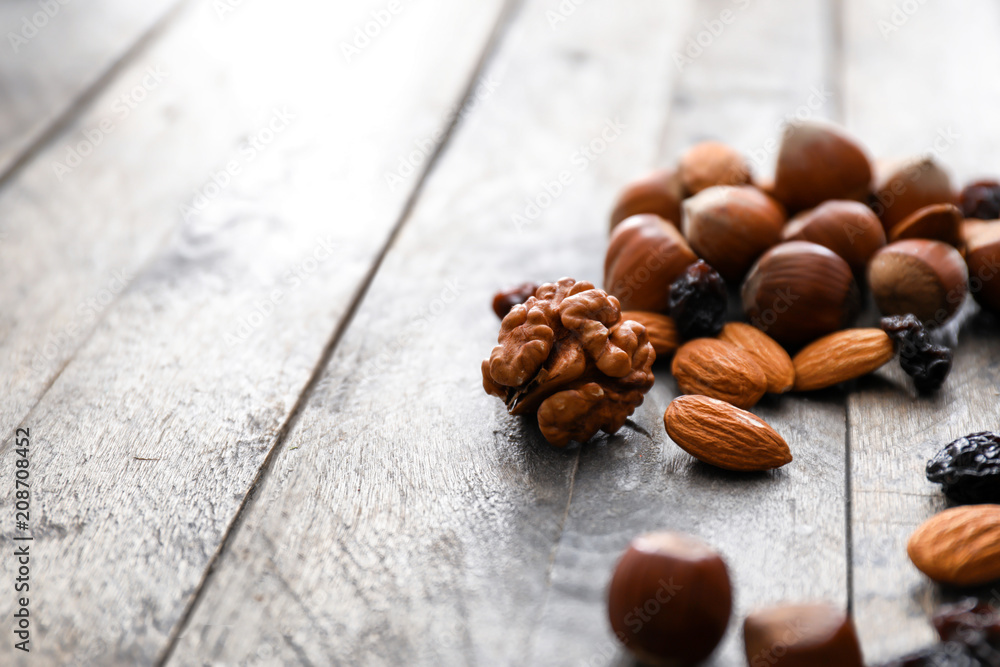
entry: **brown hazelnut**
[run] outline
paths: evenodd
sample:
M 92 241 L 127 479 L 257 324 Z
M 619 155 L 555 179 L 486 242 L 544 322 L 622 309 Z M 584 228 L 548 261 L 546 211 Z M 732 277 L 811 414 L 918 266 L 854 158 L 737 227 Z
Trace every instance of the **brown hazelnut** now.
M 830 604 L 785 605 L 756 611 L 748 615 L 744 623 L 744 641 L 748 665 L 768 664 L 783 667 L 864 667 L 863 658 L 854 625 L 850 617 L 842 610 Z
M 534 295 L 539 286 L 537 283 L 527 282 L 501 291 L 495 294 L 493 301 L 493 309 L 497 316 L 502 319 L 506 316 L 515 305 L 522 304 L 530 297 Z
M 776 246 L 765 253 L 752 268 L 742 288 L 742 300 L 744 311 L 752 324 L 785 346 L 797 346 L 851 325 L 860 311 L 860 293 L 850 268 L 846 261 L 829 249 L 814 243 L 802 241 L 790 241 Z
M 812 208 L 827 200 L 840 199 L 862 201 L 869 193 L 872 176 L 871 165 L 865 153 L 856 143 L 834 127 L 822 123 L 791 123 L 786 129 L 778 155 L 774 183 L 774 195 L 792 213 Z
M 944 169 L 929 157 L 878 163 L 876 167 L 876 177 L 874 193 L 870 203 L 882 221 L 887 233 L 891 232 L 896 225 L 918 210 L 933 204 L 954 203 L 955 198 L 950 178 Z
M 779 242 L 785 218 L 783 209 L 772 199 L 753 186 L 714 186 L 685 201 L 683 207 L 683 232 L 692 248 L 698 255 L 719 272 L 728 283 L 738 283 L 756 258 L 767 249 Z
M 661 169 L 653 172 L 627 185 L 617 198 L 611 217 L 611 228 L 613 229 L 621 222 L 635 215 L 644 214 L 655 214 L 679 228 L 681 220 L 681 203 L 684 197 L 681 183 L 676 171 L 671 169 Z
M 958 246 L 961 242 L 961 236 L 960 231 L 963 218 L 960 210 L 952 204 L 943 203 L 930 205 L 919 209 L 893 227 L 889 237 L 890 242 L 905 239 L 921 238 L 926 239 L 938 240 L 953 246 Z
M 750 183 L 751 177 L 749 165 L 741 154 L 725 144 L 713 141 L 707 141 L 694 145 L 681 157 L 678 172 L 686 195 L 692 196 L 710 187 L 720 185 L 741 185 Z
M 967 247 L 966 254 L 969 276 L 970 290 L 980 305 L 1000 314 L 1000 221 L 989 224 L 972 238 Z
M 968 275 L 965 261 L 955 248 L 939 241 L 920 239 L 908 239 L 889 244 L 874 256 L 868 268 L 868 280 L 875 302 L 883 315 L 913 314 L 927 326 L 940 326 L 960 308 L 968 291 Z
M 633 540 L 618 563 L 609 587 L 608 610 L 612 628 L 619 640 L 642 662 L 680 667 L 699 663 L 710 656 L 726 632 L 732 608 L 732 593 L 729 575 L 724 561 L 713 549 L 698 539 L 678 533 L 658 532 L 640 536 Z
M 881 222 L 868 206 L 859 202 L 846 200 L 831 200 L 798 215 L 787 224 L 783 231 L 783 241 L 799 240 L 813 242 L 832 250 L 847 262 L 856 276 L 863 276 L 868 261 L 875 252 L 887 243 Z
M 623 309 L 665 312 L 668 307 L 671 283 L 691 264 L 698 259 L 677 228 L 656 215 L 642 214 L 630 218 L 615 228 L 610 239 L 605 262 L 605 289 L 619 300 Z

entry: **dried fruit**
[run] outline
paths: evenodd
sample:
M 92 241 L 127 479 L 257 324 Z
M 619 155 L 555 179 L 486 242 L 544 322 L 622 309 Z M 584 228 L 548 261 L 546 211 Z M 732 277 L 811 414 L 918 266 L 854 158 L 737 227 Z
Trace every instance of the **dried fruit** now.
M 962 191 L 959 198 L 960 206 L 964 217 L 986 220 L 995 220 L 1000 219 L 1000 183 L 995 180 L 981 180 L 969 184 Z
M 694 251 L 714 268 L 730 283 L 738 283 L 755 260 L 766 250 L 779 242 L 785 218 L 784 211 L 775 201 L 753 186 L 714 186 L 683 202 L 683 232 Z
M 831 200 L 800 214 L 791 220 L 784 228 L 782 237 L 784 241 L 800 240 L 816 243 L 830 249 L 845 260 L 856 277 L 863 277 L 866 266 L 873 254 L 886 244 L 885 232 L 879 219 L 869 207 L 857 201 L 841 200 Z
M 764 254 L 750 271 L 742 288 L 742 304 L 750 323 L 764 331 L 780 343 L 791 346 L 800 345 L 851 325 L 860 310 L 860 292 L 848 264 L 831 250 L 816 244 L 802 241 L 792 241 L 778 245 Z
M 729 470 L 740 471 L 763 471 L 780 467 L 792 461 L 792 456 L 785 440 L 759 417 L 726 402 L 705 396 L 688 395 L 675 398 L 668 407 L 664 415 L 665 427 L 669 436 L 677 445 L 696 458 L 706 463 Z
M 663 312 L 667 310 L 671 283 L 680 276 L 684 269 L 698 259 L 676 227 L 657 216 L 645 214 L 633 216 L 616 227 L 611 236 L 604 266 L 605 287 L 608 293 L 618 298 L 625 309 Z
M 671 370 L 682 392 L 686 394 L 698 394 L 720 399 L 742 408 L 752 407 L 762 398 L 767 388 L 767 377 L 753 357 L 734 345 L 717 339 L 701 338 L 686 343 L 679 348 L 673 359 Z
M 648 337 L 658 359 L 665 359 L 674 353 L 680 344 L 680 340 L 675 323 L 670 317 L 655 312 L 643 311 L 624 311 L 622 315 L 622 320 L 630 320 L 638 322 L 644 326 Z
M 864 667 L 860 646 L 852 619 L 842 610 L 830 604 L 805 604 L 801 605 L 786 605 L 755 611 L 747 616 L 744 623 L 744 642 L 748 665 L 779 665 L 783 667 Z
M 960 602 L 943 607 L 934 615 L 933 624 L 943 642 L 900 659 L 887 663 L 882 667 L 997 667 L 1000 663 L 1000 612 L 990 604 L 981 603 L 974 598 L 968 598 Z
M 682 336 L 686 339 L 716 336 L 724 325 L 728 302 L 728 297 L 725 283 L 720 275 L 703 260 L 699 260 L 687 268 L 671 285 L 669 300 L 669 312 Z
M 639 536 L 632 541 L 616 566 L 608 591 L 608 614 L 614 634 L 637 658 L 647 663 L 685 666 L 700 663 L 712 653 L 724 635 L 732 610 L 732 592 L 730 578 L 724 561 L 712 548 L 695 538 L 677 533 L 659 532 Z
M 908 239 L 889 244 L 873 256 L 868 269 L 868 281 L 876 304 L 883 315 L 903 315 L 912 313 L 926 325 L 932 327 L 939 326 L 955 314 L 963 302 L 968 290 L 968 275 L 965 261 L 954 247 L 938 241 L 919 239 Z
M 503 290 L 499 292 L 494 296 L 493 303 L 493 309 L 499 318 L 503 319 L 515 305 L 522 304 L 530 297 L 534 295 L 538 287 L 536 283 L 527 282 L 520 285 Z
M 929 461 L 926 468 L 927 479 L 934 483 L 941 484 L 945 493 L 951 498 L 962 503 L 1000 503 L 1000 432 L 979 432 L 967 435 L 948 444 Z
M 644 327 L 635 321 L 622 320 L 618 301 L 590 283 L 565 278 L 553 284 L 544 284 L 523 304 L 514 306 L 502 322 L 497 346 L 482 364 L 483 384 L 487 393 L 502 399 L 512 415 L 536 413 L 543 437 L 556 446 L 565 446 L 571 439 L 582 443 L 600 431 L 615 433 L 644 398 L 654 381 L 651 369 L 655 356 Z
M 911 535 L 907 547 L 908 555 L 915 566 L 930 578 L 938 582 L 960 586 L 970 586 L 987 583 L 1000 578 L 1000 505 L 982 504 L 956 507 L 943 511 L 925 522 Z
M 775 196 L 792 213 L 808 209 L 832 199 L 863 200 L 868 194 L 872 177 L 871 165 L 863 150 L 837 128 L 821 123 L 794 123 L 787 126 L 777 158 L 774 187 Z
M 892 360 L 895 354 L 895 348 L 892 340 L 883 330 L 875 328 L 859 328 L 845 330 L 828 335 L 803 348 L 793 359 L 795 370 L 795 390 L 808 391 L 825 388 L 869 374 Z
M 731 322 L 724 326 L 719 336 L 721 340 L 735 345 L 755 359 L 767 377 L 767 392 L 778 394 L 789 391 L 795 384 L 795 369 L 791 358 L 785 350 L 769 336 L 755 327 L 743 323 Z
M 750 169 L 748 163 L 741 154 L 725 144 L 714 141 L 705 141 L 692 147 L 680 158 L 678 171 L 686 195 L 692 196 L 710 187 L 721 185 L 741 185 L 750 183 Z
M 902 316 L 892 316 L 881 319 L 881 327 L 893 340 L 900 353 L 900 365 L 905 372 L 912 377 L 918 391 L 927 393 L 938 390 L 943 384 L 951 370 L 953 357 L 952 350 L 942 345 L 934 344 L 924 325 L 912 314 Z
M 618 197 L 611 215 L 611 226 L 612 230 L 621 222 L 633 216 L 641 214 L 655 214 L 679 229 L 681 219 L 681 202 L 683 198 L 683 188 L 676 170 L 663 169 L 651 173 L 627 185 Z

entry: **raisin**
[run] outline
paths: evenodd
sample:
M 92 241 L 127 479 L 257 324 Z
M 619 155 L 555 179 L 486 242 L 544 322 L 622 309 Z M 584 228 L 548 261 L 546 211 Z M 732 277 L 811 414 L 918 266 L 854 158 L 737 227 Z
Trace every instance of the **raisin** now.
M 979 660 L 971 654 L 968 648 L 959 642 L 943 642 L 885 664 L 881 667 L 980 667 L 991 664 Z
M 718 272 L 703 260 L 699 260 L 687 268 L 683 274 L 672 283 L 669 298 L 669 314 L 674 320 L 680 335 L 686 339 L 705 337 L 713 337 L 719 334 L 725 322 L 728 304 L 728 296 L 725 282 Z
M 507 315 L 514 306 L 526 302 L 528 298 L 534 295 L 539 286 L 534 283 L 527 282 L 520 285 L 499 292 L 494 296 L 493 303 L 493 309 L 497 316 L 502 319 Z
M 966 186 L 960 194 L 960 207 L 965 217 L 988 220 L 995 220 L 1000 218 L 1000 183 L 992 180 L 973 182 Z
M 932 482 L 943 485 L 944 492 L 953 499 L 962 503 L 1000 503 L 1000 432 L 979 432 L 957 439 L 946 446 L 928 462 L 926 469 L 927 478 Z
M 940 608 L 932 620 L 938 634 L 943 641 L 958 641 L 966 643 L 976 643 L 984 641 L 1000 647 L 1000 612 L 989 603 L 981 602 L 975 598 L 966 598 L 960 602 Z
M 881 319 L 881 327 L 893 340 L 900 352 L 900 364 L 904 371 L 913 378 L 915 385 L 919 392 L 927 393 L 935 391 L 941 387 L 949 374 L 952 366 L 953 352 L 945 346 L 934 344 L 927 330 L 916 316 L 909 314 L 904 316 L 892 316 Z

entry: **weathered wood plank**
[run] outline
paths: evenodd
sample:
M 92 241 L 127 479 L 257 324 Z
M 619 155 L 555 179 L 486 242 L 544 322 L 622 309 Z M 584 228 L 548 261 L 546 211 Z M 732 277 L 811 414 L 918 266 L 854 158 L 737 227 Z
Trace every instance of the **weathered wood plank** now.
M 387 5 L 375 0 L 364 3 L 247 3 L 220 22 L 209 2 L 190 9 L 151 52 L 129 69 L 70 134 L 22 173 L 7 194 L 5 260 L 30 255 L 40 266 L 2 262 L 17 281 L 3 292 L 8 314 L 36 308 L 42 315 L 12 322 L 4 358 L 31 354 L 51 322 L 73 322 L 79 292 L 93 289 L 104 272 L 123 265 L 136 275 L 113 304 L 103 305 L 93 331 L 23 423 L 32 428 L 33 531 L 33 649 L 27 661 L 6 642 L 0 650 L 4 664 L 151 664 L 160 656 L 339 323 L 378 257 L 468 86 L 504 3 L 500 0 L 474 4 L 435 0 L 402 7 L 372 43 L 349 61 L 339 45 Z M 158 65 L 168 78 L 58 187 L 49 163 L 61 155 L 75 134 L 100 122 L 123 87 L 127 90 Z M 384 176 L 398 169 L 401 157 L 417 164 L 391 189 Z M 206 188 L 232 161 L 240 168 L 227 187 Z M 198 193 L 211 200 L 186 221 L 178 207 L 196 205 Z M 14 457 L 7 440 L 0 467 L 12 477 Z M 0 601 L 0 614 L 10 616 L 13 597 Z M 12 489 L 0 495 L 0 507 L 12 507 Z M 12 558 L 0 570 L 11 578 Z M 8 412 L 11 425 L 24 415 Z M 262 34 L 274 48 L 261 48 Z
M 933 398 L 918 398 L 896 364 L 882 371 L 849 401 L 852 485 L 854 608 L 867 658 L 874 663 L 934 641 L 927 616 L 942 599 L 941 591 L 914 568 L 906 556 L 905 543 L 915 527 L 946 506 L 945 497 L 923 477 L 926 462 L 944 443 L 973 431 L 995 429 L 1000 408 L 1000 346 L 995 319 L 974 315 L 958 332 L 954 371 L 942 391 Z M 1000 102 L 1000 90 L 994 85 L 977 85 L 977 77 L 1000 66 L 1000 47 L 995 38 L 1000 12 L 995 2 L 975 1 L 961 4 L 872 2 L 850 0 L 846 3 L 845 96 L 848 124 L 869 145 L 876 156 L 898 157 L 934 152 L 962 183 L 973 177 L 997 173 L 1000 132 L 994 112 Z
M 0 4 L 0 34 L 3 38 L 0 61 L 0 93 L 3 97 L 0 112 L 0 177 L 14 164 L 23 152 L 43 135 L 57 119 L 72 109 L 94 84 L 176 4 L 177 0 L 155 0 L 137 3 L 114 0 L 80 3 L 64 3 L 56 1 L 16 0 Z
M 531 664 L 601 665 L 627 661 L 609 629 L 606 610 L 606 587 L 618 557 L 633 536 L 654 529 L 676 530 L 700 536 L 720 550 L 730 566 L 736 600 L 728 634 L 710 664 L 745 665 L 741 622 L 747 610 L 774 602 L 822 599 L 847 605 L 845 517 L 845 409 L 842 395 L 788 396 L 764 401 L 753 409 L 786 437 L 796 460 L 773 474 L 745 475 L 726 473 L 699 463 L 675 446 L 666 435 L 661 417 L 678 390 L 666 364 L 660 364 L 653 392 L 633 418 L 638 426 L 595 446 L 582 448 L 567 524 L 557 551 L 548 598 L 533 641 Z M 757 2 L 738 12 L 730 1 L 700 3 L 692 28 L 692 39 L 729 9 L 736 18 L 683 72 L 666 125 L 660 163 L 671 164 L 691 143 L 708 138 L 725 140 L 751 156 L 758 174 L 768 175 L 786 116 L 822 118 L 835 113 L 834 88 L 829 76 L 832 39 L 825 2 Z
M 598 281 L 607 237 L 607 212 L 620 181 L 653 162 L 676 71 L 672 57 L 690 20 L 689 3 L 591 1 L 579 6 L 565 21 L 549 26 L 550 1 L 525 3 L 489 71 L 502 82 L 494 96 L 471 115 L 433 176 L 324 374 L 219 563 L 176 651 L 177 665 L 207 659 L 237 664 L 267 656 L 318 664 L 541 664 L 531 655 L 530 640 L 542 610 L 553 551 L 563 526 L 578 451 L 558 452 L 544 442 L 534 425 L 508 417 L 499 403 L 482 392 L 479 364 L 494 343 L 499 325 L 488 305 L 496 287 L 527 278 L 553 279 L 567 273 Z M 564 170 L 572 180 L 535 221 L 517 229 L 511 219 Z M 577 628 L 580 642 L 603 630 L 602 626 Z M 596 159 L 588 162 L 580 148 L 595 140 Z

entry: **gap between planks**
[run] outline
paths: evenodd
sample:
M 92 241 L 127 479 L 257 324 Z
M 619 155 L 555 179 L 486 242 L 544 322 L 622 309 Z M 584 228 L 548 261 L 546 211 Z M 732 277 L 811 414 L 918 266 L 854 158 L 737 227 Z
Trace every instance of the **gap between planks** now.
M 390 232 L 356 291 L 344 316 L 335 328 L 287 417 L 275 436 L 275 440 L 260 466 L 248 490 L 229 524 L 178 622 L 171 632 L 167 644 L 155 666 L 163 667 L 169 662 L 203 595 L 218 563 L 224 554 L 231 539 L 242 526 L 244 517 L 251 506 L 260 486 L 264 481 L 275 457 L 279 454 L 308 400 L 313 393 L 344 334 L 350 326 L 384 260 L 409 218 L 421 196 L 426 182 L 449 146 L 462 117 L 462 113 L 454 113 L 449 120 L 441 140 L 432 152 Z M 492 30 L 461 94 L 458 109 L 463 109 L 472 100 L 478 81 L 498 51 L 502 40 L 523 4 L 523 0 L 507 0 Z M 567 502 L 566 514 L 570 508 Z

